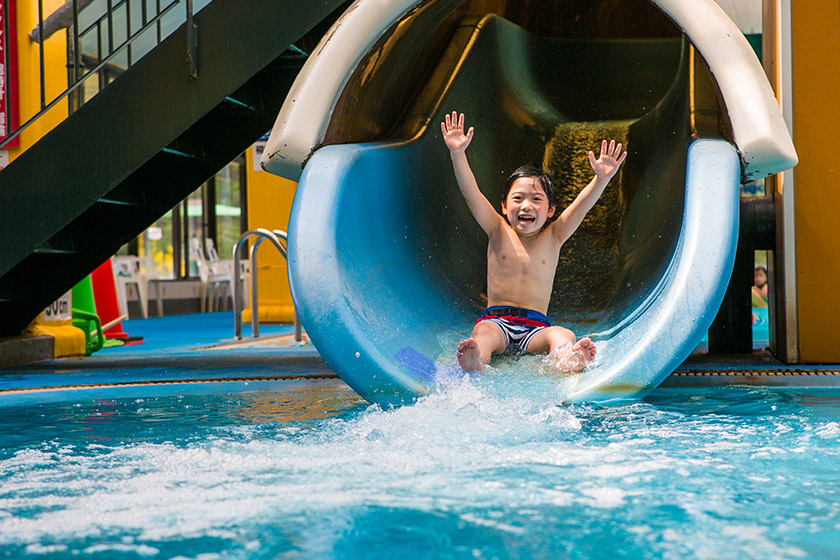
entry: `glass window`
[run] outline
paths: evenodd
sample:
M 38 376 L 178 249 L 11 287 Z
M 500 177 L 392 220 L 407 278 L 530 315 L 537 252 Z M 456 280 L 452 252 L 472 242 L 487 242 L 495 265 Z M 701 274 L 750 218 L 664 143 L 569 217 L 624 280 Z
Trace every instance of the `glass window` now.
M 241 232 L 242 222 L 241 177 L 244 171 L 244 162 L 242 158 L 238 158 L 219 172 L 215 177 L 215 209 L 216 219 L 215 244 L 220 259 L 232 259 L 232 250 Z
M 194 258 L 190 254 L 190 243 L 199 244 L 206 258 L 212 257 L 207 251 L 208 239 L 212 239 L 219 259 L 226 260 L 232 258 L 232 250 L 239 236 L 246 226 L 245 207 L 245 157 L 241 156 L 225 167 L 180 203 L 157 220 L 137 238 L 119 250 L 118 255 L 134 255 L 151 257 L 152 270 L 144 271 L 164 279 L 199 277 L 199 270 Z
M 183 239 L 187 239 L 191 241 L 183 244 L 184 264 L 182 267 L 182 273 L 184 277 L 198 278 L 199 274 L 198 264 L 189 251 L 193 239 L 197 241 L 203 249 L 203 244 L 205 224 L 205 215 L 203 205 L 203 191 L 205 186 L 200 187 L 185 199 L 187 214 L 187 221 L 183 231 Z
M 150 272 L 161 278 L 174 278 L 172 211 L 170 210 L 147 229 L 141 237 L 143 244 L 142 255 L 151 257 L 154 269 Z

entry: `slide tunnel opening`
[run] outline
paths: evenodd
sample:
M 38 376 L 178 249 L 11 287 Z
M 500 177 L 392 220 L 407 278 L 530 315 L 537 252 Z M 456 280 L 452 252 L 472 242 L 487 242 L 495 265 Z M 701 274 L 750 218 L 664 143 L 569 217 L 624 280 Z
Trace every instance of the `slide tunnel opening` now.
M 568 325 L 580 335 L 610 331 L 653 291 L 671 260 L 681 227 L 687 146 L 697 131 L 692 114 L 692 83 L 702 82 L 712 97 L 704 103 L 722 117 L 706 67 L 691 64 L 691 47 L 678 27 L 646 1 L 563 2 L 458 2 L 439 0 L 421 3 L 382 37 L 355 70 L 339 98 L 323 144 L 378 142 L 410 144 L 414 165 L 398 169 L 388 184 L 409 194 L 388 211 L 401 217 L 400 235 L 412 237 L 410 248 L 428 280 L 475 314 L 486 305 L 486 237 L 474 221 L 460 195 L 438 125 L 447 111 L 460 110 L 478 133 L 467 154 L 483 192 L 498 209 L 504 181 L 517 166 L 535 161 L 554 175 L 558 186 L 558 214 L 593 177 L 585 152 L 597 150 L 601 138 L 616 138 L 630 151 L 626 164 L 577 232 L 562 248 L 549 314 L 555 323 Z M 352 226 L 353 212 L 344 212 L 345 233 L 366 228 L 365 223 Z

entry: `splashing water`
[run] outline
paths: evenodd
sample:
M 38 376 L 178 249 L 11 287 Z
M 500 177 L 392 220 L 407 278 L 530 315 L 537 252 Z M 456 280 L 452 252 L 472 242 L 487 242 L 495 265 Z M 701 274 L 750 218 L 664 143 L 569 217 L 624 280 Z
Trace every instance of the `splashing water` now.
M 616 408 L 589 406 L 558 407 L 547 378 L 511 374 L 504 363 L 481 378 L 461 377 L 413 405 L 387 410 L 362 403 L 339 382 L 319 382 L 279 391 L 88 400 L 3 407 L 0 464 L 0 556 L 50 558 L 308 558 L 380 558 L 383 554 L 422 558 L 521 558 L 598 557 L 715 558 L 830 558 L 838 553 L 840 437 L 840 391 L 747 389 L 659 390 L 644 402 Z

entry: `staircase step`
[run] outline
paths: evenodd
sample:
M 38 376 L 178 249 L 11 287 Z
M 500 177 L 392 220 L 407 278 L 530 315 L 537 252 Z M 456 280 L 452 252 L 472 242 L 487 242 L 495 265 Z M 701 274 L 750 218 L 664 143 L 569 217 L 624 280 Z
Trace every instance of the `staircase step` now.
M 34 249 L 32 254 L 47 255 L 75 255 L 82 254 L 82 252 L 74 249 L 65 249 L 46 246 L 42 246 Z
M 241 108 L 248 110 L 250 112 L 254 112 L 258 109 L 250 105 L 233 98 L 229 96 L 224 98 L 224 101 L 234 105 Z
M 96 201 L 98 204 L 117 212 L 121 208 L 129 209 L 148 208 L 149 202 L 144 189 L 131 188 L 123 183 L 121 183 Z
M 106 198 L 104 197 L 97 200 L 98 203 L 109 205 L 129 207 L 141 207 L 142 205 L 134 202 L 119 200 L 111 198 Z
M 198 158 L 197 156 L 190 154 L 168 147 L 164 147 L 161 151 L 164 153 L 181 157 L 188 159 L 197 160 Z

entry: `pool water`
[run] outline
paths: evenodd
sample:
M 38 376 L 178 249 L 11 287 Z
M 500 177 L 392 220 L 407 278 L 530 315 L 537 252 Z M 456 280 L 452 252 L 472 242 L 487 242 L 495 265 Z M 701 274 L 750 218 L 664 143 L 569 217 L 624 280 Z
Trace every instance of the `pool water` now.
M 184 385 L 133 394 L 77 391 L 21 398 L 0 400 L 0 557 L 46 558 L 311 559 L 334 558 L 837 558 L 840 546 L 840 390 L 759 388 L 659 389 L 642 402 L 609 408 L 592 405 L 556 406 L 551 395 L 542 398 L 489 375 L 483 379 L 458 381 L 413 405 L 384 410 L 364 403 L 338 380 L 241 385 L 207 384 L 201 392 Z

